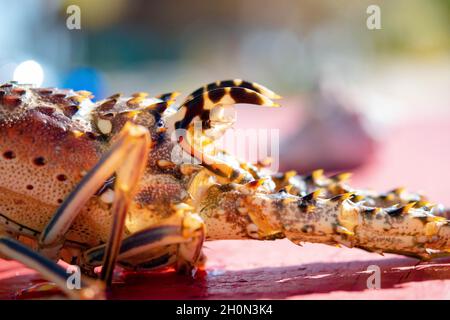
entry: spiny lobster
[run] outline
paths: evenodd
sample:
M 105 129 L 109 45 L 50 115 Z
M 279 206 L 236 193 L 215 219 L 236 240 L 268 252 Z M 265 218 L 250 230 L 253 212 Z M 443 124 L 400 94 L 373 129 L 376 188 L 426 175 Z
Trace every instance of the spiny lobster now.
M 140 92 L 125 98 L 120 93 L 94 103 L 90 92 L 42 88 L 10 82 L 0 86 L 0 255 L 6 258 L 15 259 L 36 270 L 72 298 L 103 298 L 104 287 L 111 284 L 115 265 L 134 270 L 147 270 L 171 266 L 182 272 L 191 272 L 202 265 L 205 260 L 201 249 L 205 240 L 224 239 L 250 239 L 267 240 L 287 238 L 295 243 L 310 242 L 356 247 L 378 253 L 389 252 L 427 259 L 450 253 L 450 225 L 448 211 L 441 206 L 429 203 L 425 197 L 399 188 L 383 194 L 351 188 L 347 183 L 350 174 L 324 175 L 320 169 L 308 175 L 299 175 L 295 172 L 277 173 L 268 172 L 265 161 L 252 164 L 238 160 L 223 150 L 207 151 L 202 147 L 210 145 L 232 125 L 234 120 L 224 115 L 226 110 L 239 103 L 270 107 L 279 106 L 273 101 L 282 98 L 262 85 L 241 80 L 227 80 L 208 84 L 193 92 L 176 109 L 174 102 L 178 93 L 169 93 L 150 98 L 147 93 Z M 86 276 L 81 290 L 70 290 L 66 284 L 68 275 L 65 269 L 56 263 L 59 259 L 78 265 Z M 198 161 L 174 162 L 172 158 L 175 148 L 181 148 L 185 158 Z M 91 280 L 97 266 L 102 266 L 100 280 Z M 201 125 L 200 137 L 196 138 L 194 128 L 198 120 Z

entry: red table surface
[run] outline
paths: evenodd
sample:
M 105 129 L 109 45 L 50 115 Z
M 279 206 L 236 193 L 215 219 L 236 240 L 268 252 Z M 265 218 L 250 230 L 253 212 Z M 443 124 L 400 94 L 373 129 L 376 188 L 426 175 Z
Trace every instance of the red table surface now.
M 199 275 L 194 279 L 177 275 L 173 271 L 135 274 L 128 274 L 117 278 L 111 295 L 112 299 L 450 299 L 450 258 L 437 259 L 431 262 L 420 262 L 414 259 L 388 254 L 382 256 L 357 249 L 339 248 L 317 244 L 306 244 L 301 248 L 286 240 L 268 242 L 248 241 L 224 241 L 208 242 L 205 249 L 208 259 L 205 273 Z M 353 178 L 353 184 L 360 187 L 365 186 L 381 190 L 387 190 L 397 186 L 407 186 L 412 190 L 422 190 L 434 200 L 450 206 L 450 198 L 447 190 L 450 173 L 447 166 L 450 162 L 450 120 L 428 122 L 422 121 L 397 127 L 388 134 L 390 138 L 384 142 L 371 164 L 356 172 Z M 38 274 L 16 262 L 0 260 L 0 299 L 12 299 L 17 291 L 42 280 Z M 371 264 L 381 267 L 381 290 L 367 289 L 366 281 L 370 274 L 367 269 Z

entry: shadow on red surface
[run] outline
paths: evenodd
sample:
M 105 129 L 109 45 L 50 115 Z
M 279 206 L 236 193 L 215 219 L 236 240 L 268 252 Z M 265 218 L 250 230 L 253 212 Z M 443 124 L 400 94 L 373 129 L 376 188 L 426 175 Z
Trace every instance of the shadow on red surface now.
M 431 262 L 422 262 L 409 258 L 395 258 L 364 260 L 347 262 L 313 263 L 295 266 L 281 267 L 268 267 L 234 271 L 223 271 L 211 270 L 207 272 L 201 272 L 194 278 L 178 275 L 173 271 L 138 273 L 124 273 L 115 283 L 109 297 L 111 299 L 256 299 L 284 299 L 292 297 L 301 298 L 307 298 L 311 294 L 319 294 L 335 292 L 359 292 L 367 290 L 367 280 L 372 273 L 366 269 L 370 265 L 377 265 L 381 270 L 381 289 L 402 289 L 406 283 L 450 279 L 450 258 L 438 259 Z M 11 276 L 3 281 L 0 297 L 4 299 L 14 298 L 14 293 L 28 286 L 42 281 L 36 275 L 30 274 Z M 0 272 L 0 278 L 12 269 L 4 262 Z M 22 274 L 22 268 L 16 266 L 15 270 Z M 10 291 L 7 296 L 5 290 Z

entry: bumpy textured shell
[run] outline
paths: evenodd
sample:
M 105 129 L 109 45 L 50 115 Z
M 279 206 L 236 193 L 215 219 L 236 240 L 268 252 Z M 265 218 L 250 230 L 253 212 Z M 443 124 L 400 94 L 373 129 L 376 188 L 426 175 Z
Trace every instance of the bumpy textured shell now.
M 120 130 L 126 120 L 131 119 L 150 128 L 156 125 L 155 117 L 150 113 L 143 114 L 139 117 L 137 110 L 142 109 L 147 101 L 138 97 L 124 98 L 117 96 L 95 103 L 91 101 L 88 92 L 75 92 L 71 90 L 39 89 L 8 83 L 0 88 L 0 213 L 10 219 L 36 231 L 41 231 L 56 209 L 80 180 L 97 162 L 104 151 L 108 149 L 111 137 Z M 183 181 L 172 174 L 172 170 L 159 169 L 157 160 L 170 159 L 171 142 L 165 139 L 164 135 L 150 130 L 159 147 L 152 149 L 146 173 L 141 182 L 141 188 L 131 209 L 128 221 L 131 229 L 136 229 L 157 220 L 169 210 L 161 210 L 156 217 L 146 209 L 146 205 L 165 207 L 161 204 L 181 200 L 185 195 Z M 110 205 L 107 193 L 112 191 L 113 184 L 106 184 L 104 188 L 89 201 L 88 205 L 76 220 L 66 239 L 92 246 L 104 242 L 109 232 L 111 218 L 109 213 Z M 102 118 L 113 124 L 110 132 L 102 132 L 99 123 Z M 152 100 L 150 104 L 161 103 L 161 100 Z M 133 217 L 139 217 L 138 221 Z

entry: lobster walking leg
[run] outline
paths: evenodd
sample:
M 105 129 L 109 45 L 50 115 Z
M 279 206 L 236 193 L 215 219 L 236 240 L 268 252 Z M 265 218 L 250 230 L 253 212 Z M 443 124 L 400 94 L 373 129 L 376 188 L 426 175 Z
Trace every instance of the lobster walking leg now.
M 66 199 L 58 209 L 42 233 L 39 242 L 40 249 L 49 256 L 55 256 L 64 240 L 64 236 L 79 213 L 81 209 L 91 197 L 114 172 L 116 172 L 115 193 L 112 209 L 113 215 L 112 229 L 109 238 L 101 277 L 107 284 L 111 283 L 114 266 L 123 232 L 124 221 L 128 206 L 134 194 L 135 189 L 146 166 L 148 152 L 150 148 L 150 137 L 147 129 L 127 123 L 111 147 L 92 170 L 88 172 L 72 193 Z
M 200 264 L 202 255 L 201 250 L 205 237 L 205 229 L 203 221 L 196 215 L 189 213 L 183 216 L 179 215 L 163 224 L 145 229 L 135 233 L 124 239 L 121 244 L 118 257 L 118 263 L 127 268 L 149 270 L 168 266 L 175 265 L 178 271 L 183 272 L 188 272 Z M 100 265 L 104 259 L 106 245 L 102 245 L 86 251 L 83 255 L 83 259 L 82 264 L 91 268 Z
M 67 273 L 65 269 L 54 262 L 33 250 L 16 240 L 6 237 L 0 237 L 0 255 L 17 261 L 37 271 L 41 274 L 48 280 L 54 283 L 69 297 L 75 299 L 91 299 L 95 298 L 99 299 L 103 298 L 103 289 L 100 284 L 92 282 L 92 283 L 81 280 L 81 290 L 70 289 L 67 284 L 68 279 L 71 274 Z
M 203 86 L 203 87 L 199 88 L 191 93 L 185 100 L 186 102 L 198 96 L 203 94 L 204 92 L 209 91 L 215 89 L 229 87 L 236 87 L 248 89 L 252 90 L 271 99 L 280 99 L 281 97 L 269 89 L 257 83 L 243 80 L 239 79 L 234 79 L 230 80 L 224 80 L 220 81 L 212 82 Z
M 204 152 L 205 139 L 197 137 L 194 124 L 196 119 L 201 120 L 201 133 L 202 135 L 209 131 L 213 131 L 213 137 L 208 138 L 210 143 L 217 138 L 235 121 L 223 117 L 224 107 L 239 103 L 245 103 L 268 107 L 278 107 L 279 105 L 275 103 L 269 98 L 253 90 L 240 87 L 221 87 L 207 91 L 203 91 L 181 105 L 180 110 L 184 111 L 183 118 L 175 123 L 175 127 L 179 144 L 184 151 L 202 162 L 202 165 L 218 176 L 223 178 L 227 181 L 246 182 L 253 180 L 251 174 L 239 167 L 234 167 L 219 157 Z

